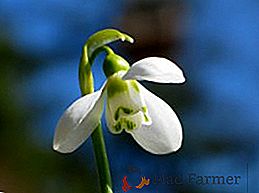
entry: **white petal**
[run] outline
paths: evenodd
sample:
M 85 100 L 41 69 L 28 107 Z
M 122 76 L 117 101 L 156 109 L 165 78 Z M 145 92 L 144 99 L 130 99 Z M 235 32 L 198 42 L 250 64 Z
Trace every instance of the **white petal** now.
M 150 92 L 145 88 L 143 86 L 139 86 L 144 97 L 149 113 L 151 117 L 152 123 L 150 126 L 143 126 L 142 128 L 136 129 L 130 132 L 133 137 L 143 148 L 151 153 L 156 154 L 165 154 L 177 151 L 181 147 L 182 139 L 182 128 L 179 120 L 177 116 L 170 106 L 165 102 L 161 99 Z
M 72 152 L 78 148 L 91 134 L 98 125 L 102 115 L 104 98 L 104 91 L 100 90 L 99 91 L 86 95 L 82 97 L 76 101 L 70 106 L 68 108 L 64 113 L 60 119 L 57 125 L 55 134 L 54 138 L 53 149 L 59 152 L 64 153 L 68 153 Z
M 161 83 L 182 83 L 186 80 L 181 69 L 175 64 L 169 60 L 165 58 L 155 57 L 149 57 L 144 59 L 140 60 L 132 65 L 128 72 L 124 75 L 123 79 L 126 80 L 132 80 L 130 79 L 139 80 L 144 80 L 156 82 Z

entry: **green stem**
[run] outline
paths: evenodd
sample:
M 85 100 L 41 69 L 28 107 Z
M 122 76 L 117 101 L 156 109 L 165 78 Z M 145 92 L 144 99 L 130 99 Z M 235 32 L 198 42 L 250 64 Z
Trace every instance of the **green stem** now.
M 107 156 L 105 143 L 102 130 L 102 126 L 100 122 L 99 124 L 91 136 L 94 150 L 95 157 L 97 165 L 98 172 L 100 185 L 101 189 L 101 193 L 112 193 L 112 183 L 109 165 L 109 161 Z M 85 93 L 82 93 L 82 95 L 85 95 Z
M 102 129 L 101 123 L 99 123 L 99 124 L 91 136 L 97 165 L 100 184 L 101 189 L 101 193 L 112 193 L 112 183 L 110 171 L 109 166 L 109 161 L 107 156 L 105 144 Z M 88 61 L 86 45 L 83 49 L 79 70 L 79 75 L 80 87 L 82 95 L 83 96 L 90 93 L 94 92 L 94 83 L 91 68 L 90 62 Z M 106 48 L 101 49 L 97 51 L 98 53 L 101 51 L 106 50 L 106 52 L 110 52 L 111 50 L 110 49 L 105 47 Z M 97 55 L 96 53 L 94 57 Z
M 113 42 L 118 40 L 127 41 L 133 44 L 134 40 L 129 35 L 122 33 L 117 30 L 113 29 L 106 29 L 95 33 L 89 38 L 83 47 L 80 61 L 79 70 L 79 76 L 80 88 L 82 96 L 90 93 L 94 92 L 94 82 L 93 75 L 91 69 L 91 65 L 93 62 L 95 57 L 101 52 L 105 51 L 107 55 L 113 53 L 112 49 L 105 45 Z M 109 168 L 109 162 L 107 157 L 105 144 L 103 135 L 102 131 L 101 122 L 99 125 L 91 135 L 97 164 L 101 188 L 101 193 L 112 193 L 112 185 L 111 176 Z
M 112 183 L 110 171 L 109 167 L 109 163 L 108 158 L 106 153 L 106 149 L 103 135 L 101 123 L 95 130 L 91 136 L 95 154 L 97 165 L 100 183 L 102 193 L 110 193 L 112 188 Z
M 114 53 L 112 49 L 107 46 L 103 46 L 98 48 L 93 52 L 93 53 L 90 59 L 89 58 L 89 63 L 92 64 L 94 60 L 97 56 L 99 53 L 104 52 L 108 55 L 109 54 L 113 54 Z

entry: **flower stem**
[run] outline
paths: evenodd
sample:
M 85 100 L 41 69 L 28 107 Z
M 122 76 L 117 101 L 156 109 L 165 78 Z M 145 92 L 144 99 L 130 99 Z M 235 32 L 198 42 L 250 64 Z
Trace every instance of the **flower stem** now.
M 94 152 L 98 170 L 99 180 L 101 189 L 101 193 L 112 193 L 112 183 L 110 171 L 109 166 L 109 161 L 107 156 L 105 144 L 102 129 L 101 123 L 99 123 L 99 124 L 91 136 L 94 149 Z M 79 75 L 80 87 L 82 96 L 94 92 L 94 83 L 92 74 L 91 70 L 91 66 L 89 60 L 87 56 L 87 52 L 86 45 L 83 49 L 79 69 Z
M 107 156 L 105 143 L 102 130 L 102 126 L 100 122 L 99 124 L 92 134 L 91 137 L 94 150 L 95 157 L 97 165 L 98 173 L 99 177 L 99 181 L 101 189 L 101 193 L 112 193 L 112 183 L 109 165 L 109 161 Z M 86 95 L 84 94 L 82 93 L 82 95 Z
M 109 166 L 109 162 L 107 157 L 105 144 L 103 135 L 101 123 L 95 130 L 91 136 L 95 154 L 97 165 L 100 183 L 102 193 L 111 193 L 112 185 L 111 176 Z

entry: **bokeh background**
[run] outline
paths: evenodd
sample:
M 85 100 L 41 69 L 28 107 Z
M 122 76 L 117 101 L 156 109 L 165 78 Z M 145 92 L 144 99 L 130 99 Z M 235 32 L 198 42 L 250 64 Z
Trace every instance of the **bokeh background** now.
M 78 83 L 78 65 L 82 46 L 88 37 L 96 31 L 106 28 L 116 28 L 132 35 L 136 41 L 133 45 L 119 42 L 111 46 L 131 63 L 148 56 L 162 56 L 172 59 L 184 70 L 187 81 L 184 85 L 167 85 L 144 83 L 147 87 L 169 103 L 176 111 L 182 122 L 184 130 L 184 144 L 179 152 L 165 156 L 154 156 L 141 149 L 128 134 L 114 136 L 104 129 L 114 184 L 114 192 L 121 193 L 122 179 L 126 175 L 131 186 L 139 184 L 141 175 L 151 179 L 151 184 L 140 190 L 133 189 L 128 192 L 191 193 L 258 193 L 259 161 L 258 147 L 259 111 L 259 56 L 258 52 L 259 42 L 259 0 L 121 0 L 108 1 L 104 0 L 53 1 L 13 0 L 0 0 L 0 157 L 0 190 L 9 193 L 94 193 L 99 191 L 91 140 L 87 141 L 80 149 L 70 155 L 62 155 L 52 150 L 52 143 L 55 126 L 64 109 L 80 95 Z M 240 185 L 197 185 L 192 183 L 172 184 L 172 176 L 188 176 L 189 172 L 204 176 L 220 175 L 229 176 L 237 175 L 241 176 Z M 98 89 L 105 79 L 102 70 L 103 55 L 98 57 L 94 66 L 95 85 Z M 160 182 L 154 181 L 160 177 Z

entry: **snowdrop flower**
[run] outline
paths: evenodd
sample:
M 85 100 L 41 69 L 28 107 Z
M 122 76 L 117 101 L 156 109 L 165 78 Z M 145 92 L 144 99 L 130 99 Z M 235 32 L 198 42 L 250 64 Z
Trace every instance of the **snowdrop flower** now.
M 107 79 L 101 89 L 95 92 L 84 96 L 74 102 L 64 113 L 57 125 L 54 140 L 53 148 L 58 152 L 67 153 L 74 151 L 89 137 L 100 122 L 104 105 L 104 100 L 106 97 L 106 110 L 105 114 L 107 127 L 111 133 L 118 134 L 124 131 L 132 135 L 136 142 L 147 151 L 154 154 L 165 154 L 177 151 L 180 147 L 182 142 L 182 128 L 179 120 L 176 114 L 168 104 L 160 98 L 149 91 L 136 80 L 143 80 L 161 83 L 183 83 L 185 80 L 183 73 L 179 67 L 168 59 L 156 57 L 151 57 L 143 59 L 135 63 L 130 67 L 126 61 L 118 55 L 111 54 L 106 57 L 103 68 Z

